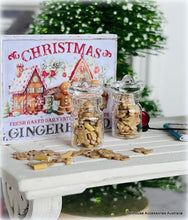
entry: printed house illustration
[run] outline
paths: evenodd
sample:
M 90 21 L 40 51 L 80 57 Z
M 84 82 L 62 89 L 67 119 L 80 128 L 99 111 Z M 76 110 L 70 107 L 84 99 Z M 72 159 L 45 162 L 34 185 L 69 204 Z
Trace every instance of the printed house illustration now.
M 9 89 L 9 93 L 12 94 L 12 113 L 17 115 L 22 114 L 28 114 L 26 113 L 33 114 L 37 114 L 37 112 L 41 111 L 43 107 L 44 103 L 44 92 L 46 89 L 39 75 L 40 71 L 37 66 L 32 66 L 31 68 L 27 68 L 24 70 L 23 64 L 17 64 L 16 68 L 17 70 L 17 77 L 13 80 Z
M 86 61 L 83 57 L 83 55 L 81 55 L 81 57 L 76 64 L 73 70 L 69 79 L 72 85 L 74 82 L 78 82 L 84 79 L 85 80 L 91 82 L 93 79 L 93 75 L 89 67 L 89 66 Z M 108 93 L 105 91 L 103 91 L 102 98 L 102 105 L 100 106 L 101 110 L 105 110 L 103 109 L 107 108 L 108 100 Z
M 90 81 L 93 79 L 93 75 L 89 67 L 89 66 L 83 57 L 83 55 L 81 55 L 81 57 L 76 64 L 69 78 L 69 79 L 72 85 L 73 82 L 78 82 L 83 78 L 84 78 Z

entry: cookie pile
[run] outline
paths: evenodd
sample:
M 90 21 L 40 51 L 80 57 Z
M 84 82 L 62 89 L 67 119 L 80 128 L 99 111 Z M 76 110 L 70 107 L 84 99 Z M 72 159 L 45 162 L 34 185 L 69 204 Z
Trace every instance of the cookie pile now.
M 106 148 L 101 148 L 97 149 L 83 149 L 76 151 L 72 151 L 70 150 L 63 154 L 50 150 L 42 150 L 38 151 L 34 150 L 26 152 L 14 152 L 13 154 L 13 158 L 19 160 L 32 160 L 41 161 L 39 162 L 30 162 L 26 164 L 34 170 L 38 170 L 45 169 L 49 166 L 51 166 L 55 164 L 56 163 L 63 163 L 66 165 L 70 165 L 72 161 L 72 159 L 78 156 L 83 156 L 95 159 L 102 158 L 104 158 L 112 160 L 126 161 L 130 160 L 130 156 L 120 154 Z M 134 148 L 132 151 L 136 153 L 149 154 L 153 152 L 153 149 L 138 148 Z
M 27 165 L 31 167 L 32 169 L 37 170 L 45 169 L 49 166 L 51 166 L 55 164 L 56 163 L 63 163 L 66 165 L 70 165 L 73 158 L 79 156 L 84 156 L 95 159 L 100 158 L 104 158 L 122 161 L 126 161 L 130 159 L 130 157 L 128 156 L 116 153 L 111 150 L 105 148 L 101 148 L 99 149 L 82 149 L 78 151 L 68 151 L 63 154 L 58 153 L 60 152 L 55 152 L 51 150 L 46 150 L 36 151 L 34 150 L 26 152 L 17 152 L 13 153 L 13 158 L 19 160 L 33 160 L 42 161 L 40 162 L 29 162 Z
M 138 129 L 141 124 L 141 114 L 140 109 L 137 105 L 133 103 L 129 96 L 123 95 L 120 100 L 116 106 L 114 119 L 115 127 L 115 132 L 118 137 L 132 138 L 136 138 L 139 137 L 138 130 Z
M 102 118 L 101 118 L 99 113 L 95 112 L 94 106 L 93 105 L 90 100 L 87 100 L 80 106 L 77 119 L 74 123 L 73 128 L 73 146 L 83 146 L 87 148 L 91 148 L 95 146 L 101 145 L 102 141 L 103 133 L 103 127 Z

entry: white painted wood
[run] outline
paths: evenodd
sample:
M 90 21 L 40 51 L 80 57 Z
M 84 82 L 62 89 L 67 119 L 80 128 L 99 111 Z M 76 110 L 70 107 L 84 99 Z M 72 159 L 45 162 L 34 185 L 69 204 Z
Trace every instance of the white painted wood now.
M 9 215 L 11 219 L 22 219 L 24 218 L 30 220 L 35 220 L 46 219 L 44 220 L 51 219 L 56 219 L 58 218 L 62 208 L 62 197 L 60 196 L 51 197 L 47 198 L 40 198 L 33 200 L 27 200 L 24 195 L 24 194 L 19 192 L 19 191 L 14 189 L 13 187 L 3 180 L 3 191 L 5 202 Z
M 26 219 L 39 220 L 47 220 L 58 219 L 59 216 L 61 211 L 62 205 L 62 197 L 60 196 L 55 196 L 57 197 L 53 197 L 45 198 L 46 199 L 41 198 L 33 200 L 31 206 L 29 206 L 29 208 L 28 212 L 26 216 Z
M 82 156 L 74 158 L 72 164 L 68 166 L 61 164 L 57 164 L 44 170 L 35 171 L 26 165 L 27 161 L 20 161 L 12 159 L 12 153 L 16 151 L 26 151 L 34 149 L 40 150 L 43 149 L 50 149 L 64 153 L 68 150 L 73 149 L 70 145 L 70 136 L 64 136 L 53 139 L 13 144 L 5 146 L 1 146 L 2 160 L 2 173 L 4 181 L 8 183 L 15 190 L 16 194 L 24 196 L 26 203 L 21 204 L 18 196 L 13 196 L 18 201 L 16 204 L 14 199 L 12 200 L 12 192 L 3 191 L 9 196 L 9 203 L 8 208 L 13 206 L 16 213 L 29 202 L 28 216 L 39 216 L 38 210 L 39 204 L 43 204 L 39 210 L 46 210 L 49 206 L 56 214 L 56 218 L 61 208 L 54 209 L 60 206 L 60 200 L 61 196 L 84 192 L 86 188 L 104 185 L 130 182 L 163 177 L 188 174 L 187 165 L 187 151 L 188 153 L 187 143 L 179 141 L 167 131 L 149 130 L 148 132 L 142 133 L 141 137 L 137 139 L 125 140 L 112 137 L 111 132 L 105 133 L 104 143 L 103 147 L 107 147 L 117 152 L 130 156 L 130 161 L 115 161 L 102 158 L 96 159 L 87 158 Z M 166 122 L 185 122 L 185 119 L 178 118 L 174 119 L 167 119 L 163 118 L 152 120 L 150 126 L 161 127 Z M 153 153 L 148 155 L 138 154 L 131 150 L 136 147 L 142 147 L 155 149 Z M 53 198 L 58 206 L 52 205 Z M 10 215 L 11 212 L 9 208 Z

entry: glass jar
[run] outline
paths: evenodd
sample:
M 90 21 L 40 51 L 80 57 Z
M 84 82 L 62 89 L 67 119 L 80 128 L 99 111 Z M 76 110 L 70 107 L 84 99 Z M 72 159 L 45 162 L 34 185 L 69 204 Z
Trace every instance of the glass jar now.
M 131 75 L 127 75 L 121 80 L 123 81 L 118 81 L 112 84 L 113 101 L 112 118 L 112 135 L 119 138 L 123 138 L 127 139 L 140 137 L 140 132 L 142 128 L 142 109 L 138 101 L 139 94 L 143 86 L 140 82 L 135 82 Z
M 90 148 L 102 145 L 104 131 L 103 120 L 103 113 L 100 109 L 101 101 L 102 98 L 101 95 L 103 91 L 102 87 L 100 85 L 84 83 L 79 83 L 78 85 L 70 86 L 68 90 L 69 94 L 72 95 L 73 110 L 72 113 L 72 146 L 76 147 L 83 147 Z

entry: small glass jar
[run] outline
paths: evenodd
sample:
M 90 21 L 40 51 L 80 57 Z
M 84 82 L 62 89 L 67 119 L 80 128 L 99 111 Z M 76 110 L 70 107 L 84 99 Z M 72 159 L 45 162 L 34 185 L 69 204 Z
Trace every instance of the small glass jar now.
M 118 81 L 112 84 L 113 103 L 112 116 L 112 135 L 119 138 L 123 138 L 127 139 L 140 137 L 139 131 L 140 132 L 142 128 L 142 109 L 138 101 L 139 94 L 142 88 L 142 84 L 139 82 L 135 82 L 131 75 L 127 75 L 121 80 L 123 81 Z
M 70 86 L 68 92 L 72 97 L 73 108 L 72 115 L 72 146 L 77 147 L 83 147 L 90 148 L 102 145 L 104 131 L 103 118 L 103 113 L 100 109 L 102 98 L 101 96 L 103 92 L 102 86 L 93 84 L 89 84 L 85 82 L 86 83 L 79 83 L 78 85 Z

